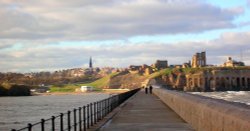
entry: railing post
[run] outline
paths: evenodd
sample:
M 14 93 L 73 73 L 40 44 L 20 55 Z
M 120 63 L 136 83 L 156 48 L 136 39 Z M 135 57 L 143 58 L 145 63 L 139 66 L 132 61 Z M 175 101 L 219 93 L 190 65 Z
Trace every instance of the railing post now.
M 96 109 L 96 102 L 94 102 L 94 124 L 96 124 L 96 118 L 97 114 Z
M 98 111 L 99 109 L 98 114 L 98 122 L 101 118 L 101 101 L 99 101 L 98 104 Z
M 94 104 L 90 103 L 90 119 L 91 123 L 90 121 L 92 127 L 93 125 L 93 105 Z
M 99 101 L 97 101 L 97 121 L 99 121 Z
M 89 112 L 90 114 L 89 108 L 89 104 L 87 104 L 87 127 L 89 130 L 89 125 L 90 127 L 89 122 L 89 117 L 90 119 Z
M 45 120 L 43 119 L 41 119 L 41 131 L 44 131 L 45 130 L 44 127 Z
M 107 98 L 106 105 L 107 103 L 107 107 L 106 116 L 109 112 L 109 98 Z
M 30 123 L 28 123 L 28 131 L 32 131 L 32 124 Z
M 77 131 L 77 126 L 76 113 L 77 110 L 75 109 L 73 110 L 74 116 L 74 131 Z
M 119 103 L 119 96 L 117 94 L 116 99 L 116 107 L 118 107 Z
M 113 96 L 111 94 L 110 101 L 110 108 L 112 112 L 113 109 Z
M 70 121 L 71 114 L 70 116 L 71 112 L 72 111 L 68 111 L 67 113 L 68 117 L 68 130 L 70 131 L 71 129 L 71 119 Z
M 86 131 L 86 106 L 83 106 L 83 127 L 84 131 Z
M 102 107 L 101 109 L 102 105 L 101 106 L 102 102 L 100 99 L 99 104 L 99 120 L 101 120 L 101 113 Z
M 79 126 L 79 131 L 82 131 L 82 124 L 81 113 L 81 109 L 83 108 L 79 107 L 79 124 L 78 122 Z
M 52 131 L 55 131 L 55 116 L 52 116 L 51 120 L 52 126 Z
M 103 113 L 102 118 L 104 118 L 106 110 L 106 99 L 104 99 L 103 104 Z
M 100 103 L 100 119 L 102 119 L 103 107 L 103 100 L 101 100 Z
M 104 99 L 103 102 L 103 114 L 102 118 L 104 118 L 106 110 L 106 99 Z
M 107 107 L 106 116 L 109 112 L 109 98 L 107 98 L 106 105 L 107 103 Z
M 104 116 L 108 115 L 107 114 L 107 105 L 108 107 L 107 102 L 108 99 L 106 97 L 105 102 L 105 115 Z
M 60 131 L 61 131 L 65 130 L 63 128 L 64 123 L 63 122 L 63 115 L 65 114 L 61 113 L 60 114 Z
M 108 99 L 108 113 L 110 113 L 110 106 L 111 108 L 110 103 L 110 96 Z
M 116 107 L 116 103 L 115 105 L 116 101 L 116 96 L 113 96 L 113 109 L 117 108 Z

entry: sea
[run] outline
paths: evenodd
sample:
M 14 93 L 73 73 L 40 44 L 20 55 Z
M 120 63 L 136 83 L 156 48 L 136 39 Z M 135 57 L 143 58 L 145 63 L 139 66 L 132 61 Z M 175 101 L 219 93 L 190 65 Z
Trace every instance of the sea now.
M 52 95 L 42 95 L 36 96 L 14 97 L 0 97 L 0 131 L 9 131 L 12 129 L 19 129 L 27 126 L 28 123 L 34 123 L 39 122 L 42 118 L 45 119 L 52 118 L 50 117 L 54 115 L 56 116 L 60 114 L 61 113 L 65 113 L 69 110 L 73 110 L 75 108 L 81 107 L 90 103 L 110 97 L 110 95 L 105 93 L 82 93 L 84 94 Z
M 27 126 L 27 123 L 34 123 L 39 122 L 42 118 L 45 119 L 49 118 L 53 115 L 57 116 L 61 113 L 65 113 L 69 110 L 76 108 L 81 107 L 90 103 L 110 97 L 110 94 L 100 93 L 83 93 L 85 94 L 52 95 L 48 95 L 17 97 L 0 97 L 0 131 L 9 131 L 12 129 L 19 129 Z M 221 99 L 232 102 L 243 103 L 250 106 L 250 91 L 226 91 L 224 92 L 191 92 L 189 93 L 200 95 L 217 99 Z
M 204 96 L 213 98 L 217 99 L 221 99 L 232 102 L 241 103 L 248 105 L 250 105 L 250 91 L 224 91 L 222 92 L 190 92 L 191 94 L 195 94 Z

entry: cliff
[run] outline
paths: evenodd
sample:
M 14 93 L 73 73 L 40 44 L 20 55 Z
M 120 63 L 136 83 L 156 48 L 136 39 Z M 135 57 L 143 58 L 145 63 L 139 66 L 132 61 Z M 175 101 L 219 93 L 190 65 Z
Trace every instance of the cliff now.
M 248 67 L 242 67 L 224 68 L 214 67 L 212 68 L 187 68 L 171 69 L 168 73 L 159 75 L 154 77 L 154 79 L 155 79 L 164 85 L 173 89 L 179 90 L 192 91 L 216 91 L 235 90 L 233 91 L 242 90 L 250 90 L 250 68 Z M 165 69 L 161 72 L 168 70 L 170 69 Z

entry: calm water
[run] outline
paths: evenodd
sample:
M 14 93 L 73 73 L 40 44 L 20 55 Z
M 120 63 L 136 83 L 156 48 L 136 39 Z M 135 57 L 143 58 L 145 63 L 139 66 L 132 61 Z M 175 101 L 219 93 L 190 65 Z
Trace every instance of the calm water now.
M 250 91 L 226 91 L 224 92 L 192 92 L 192 94 L 196 94 L 209 97 L 215 98 L 217 99 L 221 99 L 233 102 L 243 103 L 245 104 L 250 105 Z
M 57 95 L 39 96 L 17 97 L 0 97 L 0 131 L 7 131 L 13 129 L 11 128 L 16 128 L 18 129 L 23 127 L 27 125 L 27 123 L 34 123 L 40 121 L 41 118 L 45 118 L 45 119 L 49 118 L 53 115 L 58 115 L 59 113 L 63 113 L 73 109 L 87 104 L 91 102 L 93 102 L 109 97 L 109 94 L 93 93 L 86 94 L 70 95 Z

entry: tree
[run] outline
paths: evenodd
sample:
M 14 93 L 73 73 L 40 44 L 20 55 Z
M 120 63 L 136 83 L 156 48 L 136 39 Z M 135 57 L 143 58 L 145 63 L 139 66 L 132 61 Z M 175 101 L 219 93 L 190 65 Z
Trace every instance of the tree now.
M 10 96 L 30 96 L 31 95 L 30 90 L 27 86 L 23 85 L 14 85 L 9 89 L 8 94 Z
M 2 86 L 0 86 L 0 96 L 6 96 L 8 93 L 8 89 L 7 89 Z

